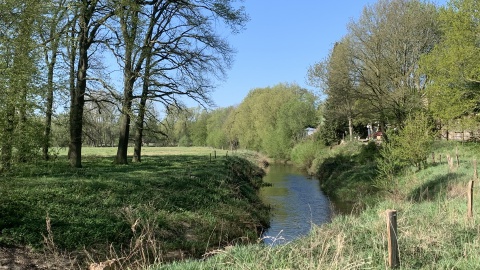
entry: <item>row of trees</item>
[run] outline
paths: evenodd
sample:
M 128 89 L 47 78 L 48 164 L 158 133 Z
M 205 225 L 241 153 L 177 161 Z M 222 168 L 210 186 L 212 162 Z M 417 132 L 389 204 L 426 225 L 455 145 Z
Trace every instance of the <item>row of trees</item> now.
M 208 110 L 201 107 L 189 108 L 170 106 L 161 114 L 155 112 L 155 108 L 149 108 L 144 130 L 142 145 L 165 146 L 205 146 L 228 149 L 247 148 L 264 152 L 272 157 L 286 159 L 290 158 L 290 152 L 294 145 L 305 138 L 305 128 L 318 126 L 319 114 L 317 99 L 313 93 L 294 84 L 279 84 L 271 87 L 253 89 L 239 106 Z M 84 113 L 84 144 L 91 146 L 111 146 L 116 145 L 116 132 L 120 124 L 120 113 L 114 106 L 106 104 L 101 109 L 94 104 L 89 102 Z M 60 135 L 66 134 L 65 120 L 62 127 L 61 122 L 53 126 L 59 136 L 55 136 L 57 146 L 69 141 Z M 137 134 L 136 126 L 133 126 L 132 134 Z M 137 142 L 130 140 L 130 144 Z
M 235 149 L 239 147 L 261 151 L 275 158 L 290 159 L 290 152 L 294 145 L 305 138 L 305 127 L 317 127 L 319 116 L 317 99 L 313 93 L 294 84 L 279 84 L 271 87 L 253 89 L 241 103 L 238 107 L 221 108 L 211 111 L 204 110 L 197 108 L 179 110 L 175 109 L 170 110 L 166 117 L 159 124 L 160 130 L 165 136 L 166 141 L 162 141 L 160 145 L 183 146 L 207 146 L 219 148 Z
M 479 67 L 480 48 L 479 43 L 479 2 L 472 0 L 451 0 L 446 7 L 438 7 L 431 3 L 417 0 L 380 0 L 373 5 L 366 7 L 358 20 L 348 24 L 348 33 L 335 45 L 327 59 L 316 64 L 309 69 L 309 79 L 312 84 L 321 88 L 326 97 L 324 114 L 326 126 L 322 134 L 328 143 L 338 140 L 339 132 L 348 129 L 351 140 L 354 135 L 354 126 L 359 125 L 364 130 L 367 123 L 378 122 L 381 130 L 385 130 L 387 124 L 401 128 L 409 115 L 422 110 L 426 111 L 445 125 L 454 121 L 474 115 L 478 107 L 478 96 L 480 88 Z
M 14 161 L 23 161 L 43 147 L 44 158 L 48 159 L 52 138 L 52 120 L 62 107 L 61 102 L 62 98 L 66 101 L 63 107 L 68 114 L 69 158 L 72 167 L 81 167 L 81 151 L 87 120 L 85 111 L 93 108 L 100 112 L 108 110 L 111 104 L 120 112 L 116 163 L 127 163 L 127 148 L 130 137 L 130 126 L 135 126 L 135 161 L 140 161 L 142 139 L 148 103 L 154 101 L 169 107 L 180 107 L 180 98 L 184 96 L 193 99 L 203 105 L 210 105 L 209 93 L 213 88 L 212 78 L 223 78 L 225 71 L 229 66 L 234 52 L 222 36 L 216 34 L 227 29 L 234 33 L 242 30 L 248 18 L 241 6 L 236 5 L 235 1 L 215 0 L 174 1 L 164 0 L 87 0 L 75 1 L 69 0 L 25 1 L 1 0 L 0 12 L 0 136 L 1 142 L 0 165 L 2 169 L 9 169 Z M 95 103 L 89 108 L 85 107 L 90 103 Z M 131 123 L 134 115 L 136 122 Z

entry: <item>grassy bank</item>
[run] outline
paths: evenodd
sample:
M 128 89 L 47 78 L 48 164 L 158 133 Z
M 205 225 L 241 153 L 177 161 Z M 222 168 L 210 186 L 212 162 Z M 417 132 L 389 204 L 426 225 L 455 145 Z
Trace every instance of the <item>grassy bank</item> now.
M 255 192 L 261 185 L 261 171 L 251 163 L 239 157 L 226 156 L 226 151 L 214 150 L 206 148 L 145 148 L 143 162 L 125 166 L 112 164 L 114 148 L 85 148 L 84 169 L 70 169 L 62 150 L 55 161 L 24 165 L 0 179 L 0 246 L 30 246 L 40 251 L 45 245 L 50 250 L 85 254 L 84 248 L 93 260 L 120 259 L 125 264 L 127 259 L 143 257 L 143 263 L 199 256 L 211 250 L 237 243 L 248 243 L 257 241 L 259 229 L 268 223 L 268 214 Z
M 425 169 L 419 171 L 415 168 L 410 168 L 395 179 L 395 192 L 372 191 L 377 197 L 375 203 L 366 204 L 365 209 L 357 215 L 336 216 L 331 223 L 314 227 L 310 235 L 285 245 L 272 247 L 261 245 L 238 246 L 216 251 L 217 255 L 205 261 L 179 262 L 173 264 L 158 265 L 150 269 L 383 269 L 388 268 L 387 240 L 385 210 L 395 208 L 398 212 L 398 240 L 401 265 L 399 269 L 480 269 L 480 261 L 478 257 L 480 250 L 480 227 L 478 222 L 480 213 L 480 200 L 476 199 L 474 203 L 474 219 L 467 218 L 466 196 L 466 185 L 473 175 L 472 159 L 478 159 L 480 146 L 476 144 L 461 144 L 442 142 L 434 145 L 435 161 L 430 157 Z M 343 168 L 341 172 L 335 172 L 340 178 L 366 172 L 359 164 L 349 168 L 350 172 L 340 163 L 336 163 L 337 168 Z M 360 148 L 357 152 L 344 149 L 335 149 L 345 157 L 345 153 L 350 151 L 348 162 L 354 162 L 366 150 Z M 450 167 L 446 161 L 446 154 L 455 157 L 458 148 L 459 166 Z M 357 188 L 370 189 L 373 181 L 350 185 Z M 353 183 L 353 177 L 341 178 L 337 179 L 338 183 Z M 473 197 L 479 199 L 480 193 L 477 182 Z M 333 191 L 338 193 L 341 188 Z M 334 167 L 334 161 L 329 166 Z M 349 194 L 345 188 L 344 194 Z

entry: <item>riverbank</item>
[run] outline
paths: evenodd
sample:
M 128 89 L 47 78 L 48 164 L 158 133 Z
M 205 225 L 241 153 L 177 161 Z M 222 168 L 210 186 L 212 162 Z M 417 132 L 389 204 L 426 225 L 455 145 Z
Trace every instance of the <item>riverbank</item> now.
M 143 162 L 126 166 L 112 165 L 111 148 L 85 148 L 84 169 L 71 169 L 61 151 L 56 161 L 22 165 L 9 175 L 4 175 L 0 181 L 0 238 L 1 266 L 23 269 L 10 254 L 21 254 L 27 264 L 43 265 L 49 269 L 84 268 L 87 264 L 95 262 L 110 262 L 119 267 L 138 269 L 150 264 L 188 258 L 198 258 L 226 246 L 256 242 L 260 233 L 269 223 L 268 209 L 256 195 L 262 183 L 263 172 L 255 165 L 226 151 L 203 148 L 176 148 L 169 152 L 167 148 L 145 148 Z
M 480 261 L 478 257 L 480 250 L 480 226 L 478 222 L 480 213 L 480 200 L 475 200 L 473 206 L 474 211 L 473 218 L 467 218 L 467 182 L 473 178 L 473 160 L 479 158 L 480 144 L 461 144 L 449 142 L 437 142 L 434 146 L 435 160 L 430 157 L 424 169 L 420 170 L 411 168 L 396 176 L 393 184 L 395 192 L 385 192 L 371 186 L 375 181 L 360 183 L 354 183 L 353 175 L 363 175 L 361 170 L 357 172 L 336 172 L 340 176 L 350 176 L 345 179 L 337 179 L 345 185 L 337 185 L 336 194 L 354 194 L 355 190 L 348 191 L 344 186 L 349 186 L 365 190 L 371 189 L 372 203 L 365 203 L 365 209 L 356 215 L 340 215 L 335 217 L 332 222 L 321 226 L 314 226 L 309 235 L 287 244 L 279 246 L 254 245 L 238 246 L 217 251 L 215 256 L 202 262 L 178 262 L 166 265 L 158 265 L 152 269 L 323 269 L 388 269 L 387 237 L 385 212 L 388 208 L 397 210 L 398 240 L 400 259 L 400 269 L 480 269 Z M 458 166 L 447 163 L 446 156 L 455 157 L 457 152 L 459 157 Z M 329 167 L 335 172 L 334 166 L 344 168 L 340 162 L 331 162 Z M 347 156 L 349 162 L 361 157 L 343 154 L 343 161 Z M 479 198 L 480 192 L 478 185 L 474 188 L 473 198 Z M 340 153 L 347 153 L 346 149 L 335 149 Z

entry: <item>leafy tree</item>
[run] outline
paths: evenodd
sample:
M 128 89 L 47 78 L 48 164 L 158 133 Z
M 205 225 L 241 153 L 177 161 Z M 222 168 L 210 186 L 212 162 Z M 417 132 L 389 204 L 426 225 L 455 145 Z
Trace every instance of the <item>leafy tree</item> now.
M 48 10 L 44 15 L 41 22 L 36 26 L 39 27 L 38 31 L 43 47 L 43 52 L 46 69 L 46 76 L 47 78 L 45 87 L 46 89 L 45 98 L 46 96 L 45 108 L 44 140 L 42 150 L 44 159 L 49 160 L 49 148 L 51 144 L 51 137 L 52 119 L 54 111 L 54 93 L 56 88 L 55 71 L 58 69 L 57 64 L 57 57 L 60 52 L 60 47 L 62 44 L 62 39 L 70 23 L 67 17 L 69 14 L 66 6 L 69 2 L 66 0 L 52 0 L 50 1 L 44 1 L 45 6 L 48 6 Z
M 319 86 L 322 90 L 323 94 L 327 96 L 326 101 L 329 105 L 327 114 L 332 118 L 338 119 L 340 121 L 330 121 L 329 127 L 324 127 L 331 131 L 332 129 L 340 129 L 344 126 L 335 127 L 331 126 L 336 122 L 348 121 L 349 138 L 353 141 L 353 134 L 354 118 L 361 112 L 358 105 L 360 96 L 358 88 L 358 84 L 354 75 L 353 57 L 349 49 L 351 48 L 348 44 L 349 40 L 345 38 L 340 42 L 336 43 L 328 59 L 323 62 L 317 63 L 309 69 L 308 75 L 310 82 L 314 85 Z M 325 136 L 332 137 L 325 132 L 324 132 Z
M 428 98 L 428 106 L 434 117 L 442 122 L 447 126 L 452 124 L 452 120 L 473 112 L 478 109 L 478 96 L 480 88 L 480 48 L 478 35 L 480 31 L 480 16 L 478 12 L 480 5 L 479 1 L 469 0 L 454 0 L 449 2 L 447 7 L 441 9 L 438 17 L 442 35 L 441 41 L 437 44 L 431 52 L 423 56 L 421 62 L 422 72 L 427 75 L 428 81 L 428 85 L 426 93 Z
M 192 124 L 191 130 L 191 134 L 192 144 L 195 146 L 206 146 L 207 144 L 207 139 L 208 133 L 207 124 L 210 113 L 209 113 L 205 110 L 200 110 L 200 107 L 196 110 L 194 122 Z
M 228 139 L 225 127 L 226 122 L 228 118 L 233 111 L 233 107 L 228 107 L 226 108 L 219 108 L 209 113 L 206 125 L 207 130 L 206 131 L 207 136 L 206 141 L 207 145 L 212 147 L 219 148 L 227 148 L 230 143 Z
M 34 97 L 38 96 L 37 65 L 38 51 L 34 50 L 37 46 L 34 36 L 34 26 L 40 15 L 37 1 L 18 2 L 14 1 L 5 1 L 0 10 L 0 57 L 0 104 L 0 126 L 2 130 L 0 134 L 1 143 L 0 164 L 0 170 L 9 170 L 13 161 L 14 147 L 20 161 L 24 161 L 39 148 L 35 138 L 40 137 L 35 132 L 38 127 L 33 128 L 37 121 L 30 117 L 34 109 Z
M 423 112 L 419 112 L 408 116 L 404 127 L 398 131 L 398 134 L 394 133 L 389 134 L 389 140 L 388 144 L 393 147 L 388 151 L 388 155 L 394 156 L 397 161 L 399 167 L 404 167 L 408 165 L 413 165 L 420 169 L 422 165 L 426 162 L 428 156 L 431 152 L 431 148 L 434 138 L 433 127 L 431 119 Z M 384 152 L 382 156 L 386 159 L 386 153 Z
M 264 151 L 272 157 L 285 159 L 289 158 L 291 150 L 295 142 L 299 140 L 306 127 L 311 126 L 316 126 L 316 111 L 315 96 L 306 90 L 301 88 L 297 85 L 280 84 L 273 87 L 255 89 L 251 91 L 234 112 L 226 123 L 230 133 L 229 138 L 237 138 L 241 147 L 251 149 Z
M 356 82 L 361 89 L 362 99 L 366 100 L 375 108 L 376 120 L 380 121 L 382 130 L 386 122 L 401 124 L 409 113 L 421 109 L 424 105 L 423 99 L 425 84 L 424 77 L 417 73 L 420 57 L 431 50 L 438 40 L 438 28 L 436 24 L 436 7 L 432 4 L 414 0 L 381 0 L 372 6 L 366 7 L 358 21 L 350 23 L 348 27 L 349 31 L 348 37 L 350 41 L 354 62 Z

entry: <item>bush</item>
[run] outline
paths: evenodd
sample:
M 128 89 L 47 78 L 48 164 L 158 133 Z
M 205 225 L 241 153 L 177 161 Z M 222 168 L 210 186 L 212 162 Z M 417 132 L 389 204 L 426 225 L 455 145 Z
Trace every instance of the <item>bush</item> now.
M 382 147 L 380 151 L 380 157 L 377 162 L 377 166 L 379 174 L 377 181 L 377 185 L 381 188 L 390 187 L 395 176 L 403 169 L 411 165 L 415 166 L 420 170 L 425 163 L 432 147 L 434 139 L 433 126 L 430 120 L 425 113 L 420 112 L 409 116 L 403 129 L 398 132 L 391 132 L 387 134 L 389 139 Z
M 313 140 L 307 140 L 296 145 L 293 149 L 291 153 L 291 160 L 295 165 L 305 169 L 309 169 L 313 166 L 313 161 L 320 155 L 325 148 L 318 142 Z
M 186 135 L 182 136 L 178 143 L 178 146 L 183 147 L 188 147 L 192 145 L 190 138 Z

